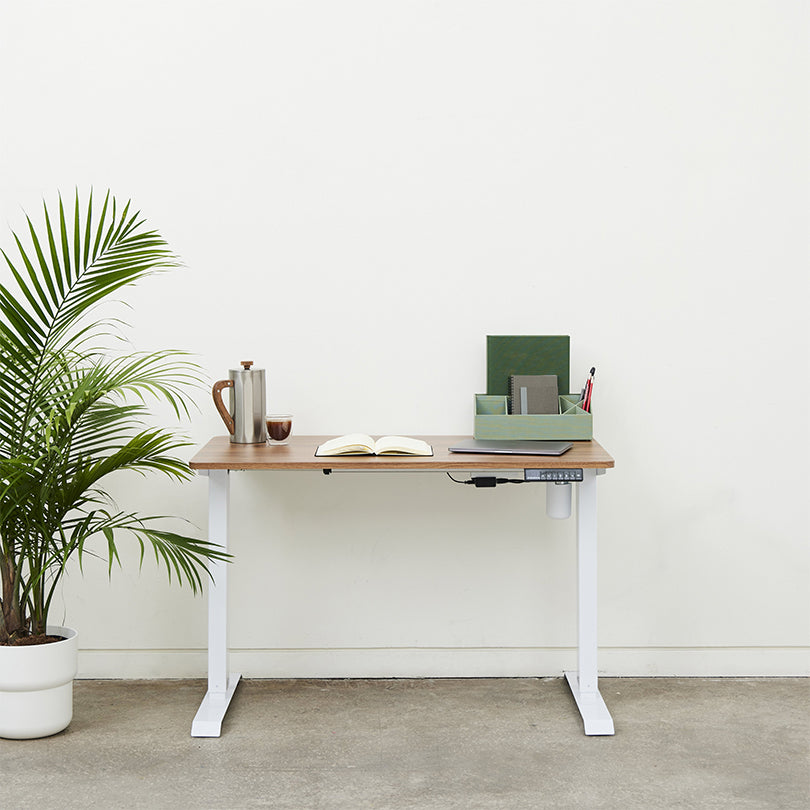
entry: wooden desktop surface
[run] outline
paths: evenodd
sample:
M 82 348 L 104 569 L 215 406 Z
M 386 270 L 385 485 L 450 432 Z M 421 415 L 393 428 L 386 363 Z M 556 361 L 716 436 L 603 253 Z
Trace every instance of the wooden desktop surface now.
M 612 468 L 615 460 L 595 441 L 575 441 L 572 448 L 560 456 L 471 454 L 451 452 L 447 449 L 470 436 L 418 436 L 433 446 L 434 456 L 349 456 L 315 457 L 316 448 L 334 436 L 301 436 L 293 435 L 287 445 L 243 444 L 230 443 L 228 436 L 215 436 L 193 456 L 189 466 L 195 470 L 354 470 L 398 470 L 402 471 L 437 470 L 501 470 L 535 468 Z

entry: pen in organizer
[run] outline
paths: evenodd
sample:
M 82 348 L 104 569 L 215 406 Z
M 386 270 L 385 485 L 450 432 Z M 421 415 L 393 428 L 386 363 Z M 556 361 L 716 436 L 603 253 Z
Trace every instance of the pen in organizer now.
M 592 390 L 595 372 L 595 367 L 592 367 L 581 394 L 580 399 L 577 405 L 581 406 L 585 411 L 590 412 Z
M 591 401 L 593 389 L 595 374 L 595 367 L 591 368 L 589 383 L 589 388 L 585 405 L 585 410 L 590 413 L 591 411 Z

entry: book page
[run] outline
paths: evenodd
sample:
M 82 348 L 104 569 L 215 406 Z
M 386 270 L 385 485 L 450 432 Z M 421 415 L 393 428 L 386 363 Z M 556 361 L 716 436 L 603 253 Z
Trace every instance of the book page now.
M 433 455 L 432 449 L 430 445 L 422 440 L 408 437 L 396 436 L 384 436 L 377 440 L 375 447 L 377 455 L 390 454 Z
M 327 455 L 354 454 L 374 454 L 374 441 L 371 436 L 364 434 L 348 434 L 327 441 L 317 448 L 316 455 L 321 456 Z

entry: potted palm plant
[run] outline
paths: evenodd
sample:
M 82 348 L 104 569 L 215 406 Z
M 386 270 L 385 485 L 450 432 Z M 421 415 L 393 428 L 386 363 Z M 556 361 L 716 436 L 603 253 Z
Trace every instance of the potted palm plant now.
M 61 198 L 53 217 L 44 204 L 44 222 L 39 232 L 27 217 L 28 235 L 25 241 L 12 233 L 16 248 L 12 258 L 1 250 L 6 266 L 0 276 L 0 737 L 23 738 L 49 735 L 65 728 L 72 718 L 72 682 L 76 672 L 76 631 L 49 625 L 48 617 L 55 590 L 73 557 L 80 563 L 86 553 L 106 555 L 109 569 L 120 562 L 118 543 L 126 535 L 139 545 L 141 563 L 149 547 L 171 577 L 200 590 L 208 559 L 226 559 L 220 546 L 171 530 L 164 517 L 118 509 L 109 495 L 108 476 L 123 470 L 159 473 L 180 481 L 192 476 L 188 466 L 174 454 L 187 443 L 172 429 L 146 426 L 150 397 L 169 403 L 178 417 L 187 417 L 191 392 L 200 381 L 199 369 L 183 353 L 172 350 L 138 353 L 113 350 L 125 327 L 119 320 L 100 316 L 97 307 L 126 286 L 179 263 L 163 239 L 126 205 L 120 207 L 108 192 L 100 209 L 94 209 L 92 191 L 84 207 L 77 192 L 71 221 Z

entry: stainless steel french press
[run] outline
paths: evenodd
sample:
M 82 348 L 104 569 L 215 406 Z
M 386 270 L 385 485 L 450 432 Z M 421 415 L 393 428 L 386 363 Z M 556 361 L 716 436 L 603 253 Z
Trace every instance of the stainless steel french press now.
M 263 443 L 267 440 L 266 420 L 265 369 L 252 369 L 253 361 L 241 361 L 242 368 L 229 370 L 229 378 L 215 383 L 212 389 L 214 402 L 230 434 L 230 442 L 248 444 Z M 223 388 L 231 388 L 230 408 L 225 407 L 222 397 Z

